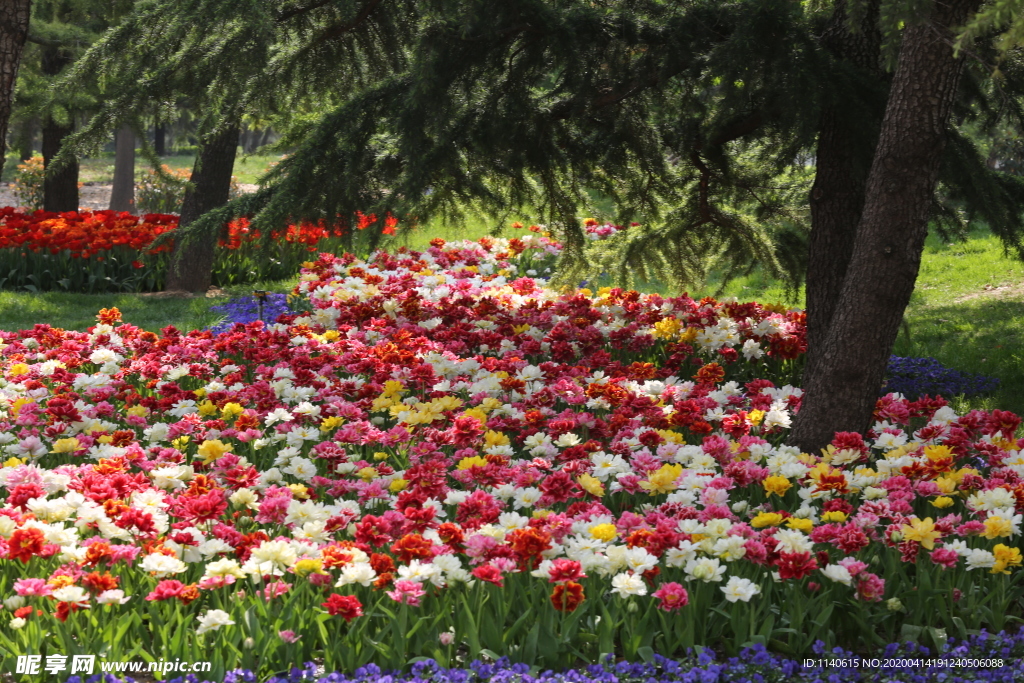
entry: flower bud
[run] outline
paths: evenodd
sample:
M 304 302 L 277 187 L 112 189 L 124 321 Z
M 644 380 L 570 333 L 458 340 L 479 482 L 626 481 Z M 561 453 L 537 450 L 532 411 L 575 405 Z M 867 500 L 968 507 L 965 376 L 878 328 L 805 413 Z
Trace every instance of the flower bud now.
M 15 594 L 10 596 L 4 600 L 4 606 L 9 610 L 13 611 L 24 606 L 26 601 L 25 597 L 20 595 Z

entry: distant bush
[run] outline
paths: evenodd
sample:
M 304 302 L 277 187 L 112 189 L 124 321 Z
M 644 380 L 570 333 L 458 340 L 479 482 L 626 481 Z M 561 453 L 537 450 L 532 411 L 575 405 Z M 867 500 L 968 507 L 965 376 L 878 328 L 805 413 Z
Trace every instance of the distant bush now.
M 180 209 L 187 183 L 192 173 L 186 169 L 173 169 L 166 165 L 162 165 L 163 174 L 158 173 L 155 169 L 150 169 L 142 180 L 136 186 L 136 200 L 137 210 L 141 213 L 180 213 Z
M 14 182 L 9 185 L 21 206 L 34 210 L 42 209 L 44 202 L 44 158 L 40 156 L 34 156 L 24 162 L 18 164 Z
M 136 204 L 140 213 L 180 213 L 186 187 L 191 175 L 191 171 L 184 169 L 173 169 L 166 165 L 162 165 L 162 174 L 153 169 L 149 170 L 144 178 L 136 186 Z M 230 192 L 229 196 L 233 199 L 241 193 L 236 177 L 232 176 Z

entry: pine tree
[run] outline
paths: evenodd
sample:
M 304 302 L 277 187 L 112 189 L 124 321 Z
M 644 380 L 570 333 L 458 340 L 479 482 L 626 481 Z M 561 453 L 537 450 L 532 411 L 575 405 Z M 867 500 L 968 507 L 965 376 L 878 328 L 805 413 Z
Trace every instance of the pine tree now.
M 249 114 L 264 120 L 298 119 L 300 128 L 309 127 L 302 122 L 322 107 L 335 105 L 361 84 L 398 70 L 404 63 L 406 38 L 412 34 L 415 4 L 406 0 L 316 0 L 285 2 L 270 0 L 152 0 L 142 2 L 79 61 L 63 82 L 71 88 L 78 79 L 101 78 L 116 95 L 105 102 L 99 113 L 73 137 L 76 151 L 95 149 L 124 118 L 149 113 L 155 103 L 188 98 L 197 114 L 198 135 L 204 143 L 233 128 L 237 143 L 237 122 Z M 192 249 L 186 245 L 196 239 L 205 254 L 197 263 L 212 263 L 213 235 L 221 228 L 208 221 L 201 235 L 183 217 L 176 239 L 176 250 Z M 211 275 L 189 268 L 188 280 L 172 279 L 174 286 L 198 292 Z M 215 205 L 197 196 L 198 205 L 210 209 Z M 143 148 L 153 161 L 152 149 Z M 197 185 L 194 192 L 206 192 Z
M 518 1 L 496 7 L 465 3 L 437 3 L 423 26 L 407 72 L 362 92 L 327 115 L 273 175 L 276 182 L 253 223 L 279 221 L 293 211 L 325 216 L 358 205 L 420 216 L 475 201 L 496 213 L 531 204 L 563 227 L 570 246 L 567 280 L 584 272 L 579 253 L 578 209 L 586 205 L 585 189 L 598 188 L 653 224 L 624 244 L 618 254 L 620 267 L 691 279 L 708 257 L 727 252 L 737 266 L 754 259 L 777 267 L 763 219 L 799 218 L 798 210 L 769 201 L 781 178 L 807 151 L 816 154 L 816 183 L 812 189 L 808 292 L 810 335 L 806 400 L 792 439 L 807 450 L 823 446 L 837 430 L 866 431 L 900 319 L 913 286 L 929 219 L 953 233 L 968 219 L 981 217 L 1020 255 L 1022 183 L 989 170 L 957 125 L 973 119 L 989 127 L 1002 116 L 1021 121 L 1022 68 L 1019 60 L 1003 60 L 1001 82 L 989 79 L 996 56 L 988 39 L 973 47 L 973 63 L 953 58 L 951 30 L 968 19 L 979 3 L 961 0 L 933 3 L 863 0 L 811 9 L 804 3 L 763 0 L 666 4 L 655 2 L 590 3 Z M 912 203 L 890 190 L 913 187 Z M 916 86 L 928 92 L 922 101 L 910 96 Z M 868 266 L 888 262 L 892 273 Z
M 216 53 L 199 38 L 160 54 L 185 55 L 206 66 L 195 77 L 213 92 L 205 72 L 225 63 L 224 88 L 250 107 L 280 82 L 283 103 L 302 103 L 316 85 L 307 74 L 320 73 L 316 102 L 320 109 L 284 136 L 296 151 L 270 173 L 265 189 L 196 220 L 192 232 L 209 231 L 230 215 L 245 211 L 263 233 L 297 217 L 332 219 L 361 211 L 420 217 L 478 207 L 498 216 L 527 207 L 561 231 L 568 246 L 561 271 L 565 282 L 587 272 L 578 217 L 595 189 L 614 199 L 622 219 L 639 216 L 645 223 L 600 264 L 620 271 L 665 276 L 681 286 L 702 276 L 714 260 L 736 269 L 758 261 L 774 272 L 792 271 L 808 253 L 778 246 L 797 241 L 810 216 L 808 311 L 813 342 L 805 378 L 808 396 L 794 431 L 794 440 L 807 450 L 822 446 L 836 430 L 865 430 L 900 317 L 912 287 L 929 218 L 947 233 L 962 229 L 964 221 L 982 217 L 1011 249 L 1022 255 L 1020 203 L 1024 194 L 1021 180 L 989 170 L 959 126 L 969 122 L 984 129 L 1005 120 L 1024 121 L 1018 102 L 1024 90 L 1024 66 L 1012 52 L 1000 62 L 1001 79 L 990 78 L 999 54 L 990 31 L 962 48 L 972 59 L 953 58 L 953 29 L 973 17 L 977 0 L 855 0 L 809 3 L 786 0 L 695 0 L 667 3 L 656 0 L 505 0 L 500 3 L 436 0 L 417 4 L 417 23 L 401 69 L 383 69 L 377 80 L 347 78 L 380 53 L 366 51 L 357 59 L 323 51 L 334 36 L 397 4 L 382 0 L 349 3 L 310 0 L 273 11 L 252 0 L 217 46 L 230 45 L 239 31 L 268 35 L 269 68 L 254 73 L 231 61 L 246 48 Z M 307 30 L 282 34 L 270 29 L 302 15 L 312 22 Z M 317 11 L 348 9 L 335 23 L 313 21 Z M 817 161 L 813 188 L 799 172 L 808 156 Z M 193 0 L 182 5 L 230 11 L 231 3 Z M 356 89 L 336 88 L 328 74 L 344 76 Z M 261 87 L 233 88 L 243 74 Z M 150 82 L 158 83 L 164 70 L 150 63 Z M 891 188 L 908 187 L 906 207 Z M 890 263 L 891 272 L 878 273 L 876 262 Z M 295 74 L 289 89 L 280 74 Z
M 100 94 L 99 88 L 69 90 L 51 87 L 83 51 L 127 9 L 133 0 L 37 0 L 33 6 L 32 28 L 27 41 L 34 43 L 32 53 L 35 63 L 27 65 L 36 72 L 21 80 L 26 90 L 50 88 L 49 96 L 42 96 L 40 92 L 25 92 L 22 97 L 29 105 L 26 117 L 40 116 L 42 129 L 42 150 L 47 173 L 44 182 L 44 209 L 51 211 L 73 211 L 78 209 L 78 163 L 74 154 L 62 153 L 67 137 L 74 131 L 76 118 L 94 105 Z M 53 163 L 60 155 L 61 163 Z

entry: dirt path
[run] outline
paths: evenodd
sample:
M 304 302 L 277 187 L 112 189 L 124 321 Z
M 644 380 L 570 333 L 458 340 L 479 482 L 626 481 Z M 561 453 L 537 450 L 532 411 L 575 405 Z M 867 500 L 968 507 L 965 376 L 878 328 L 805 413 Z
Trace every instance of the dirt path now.
M 87 182 L 80 187 L 79 194 L 80 199 L 79 203 L 80 209 L 97 210 L 104 210 L 109 208 L 112 185 Z M 9 185 L 4 184 L 0 186 L 0 207 L 9 206 L 19 206 L 15 196 Z M 241 185 L 242 192 L 252 192 L 257 189 L 257 185 Z
M 111 184 L 102 184 L 84 183 L 79 191 L 81 209 L 100 210 L 109 208 L 109 204 L 111 192 Z M 8 184 L 3 184 L 0 188 L 0 206 L 19 206 L 17 199 Z

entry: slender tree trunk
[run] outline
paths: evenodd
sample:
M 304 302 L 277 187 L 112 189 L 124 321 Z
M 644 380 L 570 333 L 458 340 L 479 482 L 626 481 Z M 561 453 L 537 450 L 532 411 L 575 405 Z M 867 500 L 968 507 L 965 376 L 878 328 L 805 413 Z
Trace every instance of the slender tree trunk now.
M 838 102 L 825 107 L 822 112 L 816 158 L 817 169 L 810 202 L 812 216 L 806 282 L 807 342 L 806 370 L 811 374 L 819 356 L 838 300 L 853 248 L 856 231 L 863 207 L 866 182 L 885 106 L 884 93 L 872 92 L 878 88 L 861 82 L 853 99 L 860 104 L 851 112 L 848 99 L 845 107 Z M 871 0 L 865 9 L 863 20 L 855 33 L 849 27 L 845 0 L 838 0 L 822 43 L 840 62 L 840 66 L 855 72 L 862 81 L 886 82 L 887 78 L 879 63 L 881 36 L 877 25 L 880 0 Z
M 117 131 L 116 138 L 115 165 L 109 210 L 135 212 L 134 178 L 135 158 L 135 134 L 130 125 L 126 124 Z
M 35 129 L 37 122 L 36 118 L 30 118 L 23 121 L 19 124 L 16 140 L 16 144 L 19 152 L 19 161 L 24 162 L 31 158 L 33 154 L 33 141 Z
M 166 156 L 166 126 L 162 123 L 156 123 L 154 131 L 154 145 L 155 151 L 158 156 Z
M 185 194 L 179 226 L 185 227 L 205 213 L 224 204 L 228 201 L 232 171 L 239 141 L 239 128 L 234 126 L 202 142 L 192 175 L 190 185 Z M 177 239 L 172 255 L 165 290 L 172 291 L 205 292 L 211 285 L 214 256 L 218 235 L 214 233 L 195 237 L 186 242 Z
M 44 210 L 57 212 L 76 211 L 79 207 L 78 181 L 79 171 L 78 160 L 74 158 L 53 172 L 49 172 L 51 160 L 60 150 L 64 139 L 74 131 L 74 116 L 70 115 L 67 125 L 55 121 L 51 116 L 47 116 L 42 128 L 42 151 L 44 159 L 44 167 L 48 170 L 44 180 Z M 57 76 L 71 61 L 70 56 L 58 49 L 48 47 L 43 50 L 42 65 L 43 73 L 48 76 Z
M 59 212 L 76 211 L 79 207 L 79 197 L 78 188 L 79 166 L 77 159 L 73 159 L 54 172 L 47 172 L 44 181 L 44 210 Z M 64 139 L 74 131 L 74 124 L 62 125 L 48 118 L 42 132 L 42 152 L 44 159 L 44 167 L 49 169 L 51 160 L 60 150 Z
M 31 0 L 1 0 L 0 5 L 0 172 L 3 168 L 6 152 L 6 134 L 13 104 L 15 85 L 24 45 L 28 32 L 30 20 Z
M 935 3 L 930 20 L 906 28 L 876 151 L 867 183 L 864 207 L 847 273 L 816 367 L 804 380 L 804 402 L 795 420 L 789 441 L 812 453 L 830 442 L 836 431 L 866 431 L 870 426 L 885 368 L 918 273 L 951 108 L 962 71 L 962 59 L 953 57 L 951 28 L 959 26 L 980 6 L 981 0 L 947 0 Z

